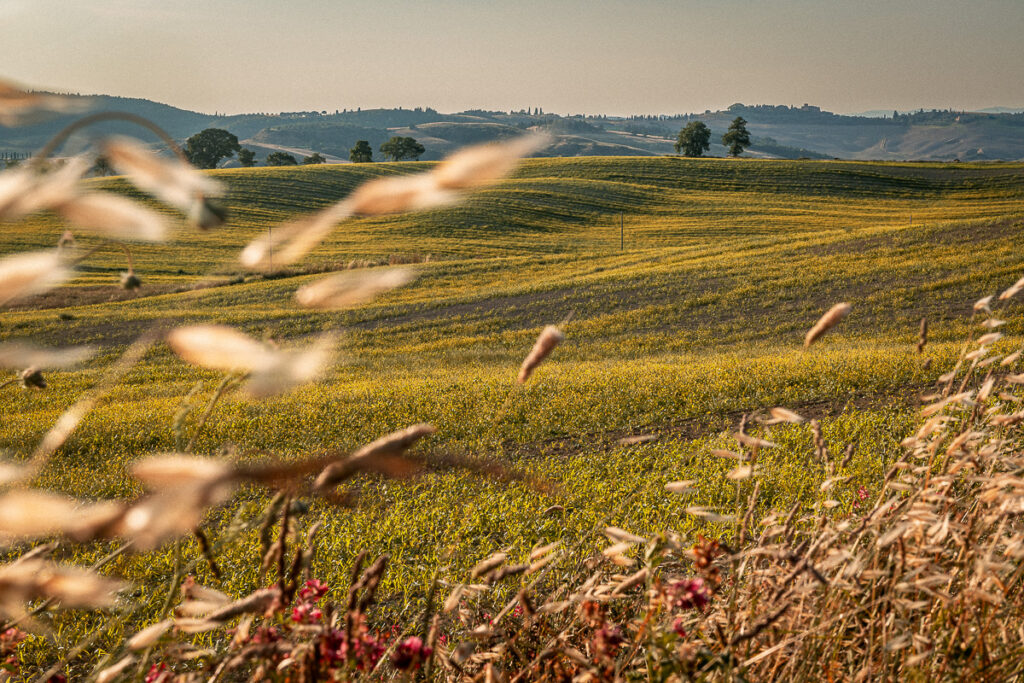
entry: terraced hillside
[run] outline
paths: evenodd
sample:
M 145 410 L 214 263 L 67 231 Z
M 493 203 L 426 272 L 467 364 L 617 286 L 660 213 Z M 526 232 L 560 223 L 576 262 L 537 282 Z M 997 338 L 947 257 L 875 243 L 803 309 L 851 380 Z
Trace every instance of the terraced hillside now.
M 495 458 L 553 482 L 547 492 L 443 470 L 409 484 L 369 480 L 355 486 L 361 502 L 355 509 L 314 506 L 307 519 L 325 521 L 315 573 L 340 586 L 352 558 L 361 548 L 392 553 L 385 608 L 397 613 L 419 606 L 436 566 L 460 572 L 497 547 L 521 553 L 539 541 L 584 541 L 595 527 L 610 523 L 642 533 L 671 525 L 682 533 L 713 533 L 715 524 L 684 516 L 662 489 L 667 480 L 694 479 L 700 506 L 728 507 L 736 492 L 720 483 L 730 464 L 709 454 L 744 414 L 782 404 L 822 420 L 826 439 L 855 437 L 848 478 L 832 494 L 849 511 L 858 487 L 875 488 L 913 419 L 917 397 L 951 366 L 972 323 L 971 303 L 1024 275 L 1019 243 L 1024 221 L 1024 164 L 954 165 L 633 158 L 529 159 L 512 178 L 475 194 L 462 206 L 419 214 L 344 222 L 308 263 L 272 277 L 246 275 L 233 261 L 242 246 L 283 220 L 339 199 L 368 177 L 421 170 L 426 164 L 214 171 L 229 187 L 230 225 L 211 234 L 183 231 L 168 245 L 133 247 L 135 266 L 146 286 L 136 295 L 115 289 L 124 255 L 105 251 L 81 265 L 81 278 L 55 295 L 0 313 L 0 340 L 98 344 L 103 353 L 83 370 L 52 373 L 47 392 L 0 388 L 0 449 L 23 458 L 62 411 L 100 377 L 130 340 L 157 321 L 217 321 L 290 345 L 327 328 L 342 332 L 341 359 L 327 380 L 278 399 L 256 402 L 230 394 L 196 435 L 196 453 L 244 458 L 311 453 L 329 447 L 348 449 L 413 422 L 432 422 L 439 430 L 423 451 Z M 177 449 L 218 387 L 220 377 L 184 365 L 160 346 L 83 423 L 39 479 L 42 486 L 97 497 L 131 494 L 124 466 L 143 454 Z M 292 293 L 326 269 L 430 254 L 415 283 L 342 313 L 312 313 L 293 306 Z M 763 505 L 815 500 L 824 472 L 811 458 L 806 424 L 771 428 L 778 447 L 764 457 Z M 218 581 L 199 570 L 202 580 L 238 595 L 259 585 L 256 537 L 219 559 L 225 579 Z M 568 338 L 525 388 L 513 385 L 514 372 L 542 325 L 561 322 Z M 52 245 L 62 229 L 53 218 L 2 226 L 0 254 Z M 174 558 L 160 551 L 115 559 L 108 569 L 144 585 L 157 586 Z M 852 302 L 851 317 L 812 350 L 801 350 L 803 331 L 838 300 Z M 1012 316 L 995 351 L 1017 349 L 1024 326 Z M 921 317 L 931 322 L 930 344 L 920 357 L 913 347 Z M 265 503 L 249 491 L 232 502 L 224 516 Z M 657 433 L 659 440 L 639 446 L 618 446 L 618 438 L 638 433 Z M 60 637 L 70 642 L 85 626 L 70 615 Z M 126 629 L 153 617 L 143 612 Z M 81 551 L 87 560 L 104 549 Z M 153 610 L 164 596 L 154 589 Z

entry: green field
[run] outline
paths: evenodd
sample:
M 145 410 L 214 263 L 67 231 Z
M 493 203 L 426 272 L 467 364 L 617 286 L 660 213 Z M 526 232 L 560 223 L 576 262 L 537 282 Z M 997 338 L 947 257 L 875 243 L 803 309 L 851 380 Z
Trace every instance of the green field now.
M 295 457 L 329 448 L 349 449 L 417 421 L 439 428 L 418 450 L 491 458 L 552 483 L 546 492 L 447 470 L 409 482 L 359 480 L 354 509 L 314 503 L 303 524 L 324 520 L 314 573 L 331 586 L 344 586 L 351 560 L 361 549 L 393 556 L 384 587 L 386 610 L 397 618 L 420 606 L 435 570 L 456 578 L 497 548 L 518 559 L 537 543 L 559 539 L 597 549 L 594 531 L 610 523 L 644 535 L 670 527 L 688 536 L 717 533 L 714 525 L 686 516 L 663 485 L 686 478 L 698 482 L 692 504 L 735 513 L 737 489 L 722 477 L 735 464 L 715 457 L 744 414 L 782 405 L 822 421 L 826 441 L 856 443 L 846 480 L 829 492 L 848 513 L 860 486 L 873 491 L 917 418 L 917 399 L 954 363 L 966 332 L 976 324 L 970 304 L 1024 276 L 1024 164 L 910 164 L 654 158 L 528 159 L 513 176 L 446 210 L 345 222 L 309 260 L 275 277 L 247 275 L 233 262 L 241 247 L 279 222 L 338 200 L 369 177 L 422 170 L 426 163 L 214 171 L 228 186 L 229 225 L 208 234 L 183 228 L 169 244 L 133 246 L 135 267 L 145 284 L 137 295 L 116 289 L 124 253 L 110 249 L 85 262 L 72 285 L 0 313 L 0 341 L 29 340 L 48 345 L 96 343 L 103 352 L 82 370 L 50 373 L 48 391 L 0 388 L 0 451 L 24 459 L 65 408 L 97 381 L 130 341 L 157 321 L 225 323 L 289 346 L 325 329 L 342 333 L 341 359 L 325 381 L 261 403 L 231 394 L 218 407 L 196 440 L 196 453 L 242 458 Z M 184 404 L 193 408 L 180 422 L 188 436 L 221 377 L 184 364 L 161 345 L 136 367 L 55 455 L 37 485 L 85 497 L 122 497 L 136 492 L 124 466 L 142 455 L 176 449 L 175 421 Z M 336 314 L 298 310 L 291 298 L 296 288 L 352 261 L 429 256 L 415 282 L 361 307 Z M 810 426 L 781 425 L 762 432 L 778 445 L 761 459 L 763 508 L 818 503 L 825 470 L 811 458 Z M 169 550 L 115 559 L 107 570 L 143 586 L 152 607 L 123 622 L 127 634 L 152 620 L 174 558 Z M 218 583 L 199 562 L 199 579 L 238 596 L 258 587 L 259 546 L 254 535 L 219 558 L 226 578 Z M 0 254 L 52 246 L 64 227 L 45 216 L 1 227 Z M 517 367 L 543 325 L 563 322 L 567 340 L 524 387 L 513 385 Z M 842 300 L 853 304 L 851 317 L 810 350 L 802 350 L 803 333 L 828 307 Z M 265 494 L 246 490 L 212 519 L 212 537 L 235 510 L 259 510 Z M 58 616 L 57 649 L 80 637 L 86 620 Z M 1015 350 L 1024 327 L 1011 317 L 997 350 Z M 922 316 L 930 320 L 930 343 L 922 356 L 913 349 Z M 617 439 L 646 432 L 660 435 L 654 443 L 625 447 Z M 109 546 L 69 550 L 67 556 L 88 562 Z M 117 179 L 91 182 L 123 189 Z M 199 279 L 216 285 L 192 290 Z

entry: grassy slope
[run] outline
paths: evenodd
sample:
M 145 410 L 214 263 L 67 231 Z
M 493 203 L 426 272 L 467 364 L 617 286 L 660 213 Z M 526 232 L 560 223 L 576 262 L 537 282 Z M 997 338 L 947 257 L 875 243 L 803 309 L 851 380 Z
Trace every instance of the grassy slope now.
M 970 302 L 1017 279 L 1023 269 L 1017 239 L 1024 216 L 1024 165 L 974 166 L 597 158 L 528 161 L 515 177 L 475 195 L 461 207 L 415 215 L 344 223 L 310 263 L 328 264 L 398 253 L 431 253 L 440 260 L 420 266 L 420 280 L 365 307 L 333 314 L 299 312 L 290 302 L 291 292 L 317 275 L 255 280 L 197 291 L 169 292 L 213 270 L 230 279 L 236 268 L 225 265 L 245 242 L 278 221 L 338 199 L 366 177 L 423 168 L 413 164 L 216 172 L 230 186 L 231 226 L 209 235 L 184 232 L 170 245 L 139 247 L 135 252 L 138 272 L 158 295 L 62 308 L 11 311 L 0 314 L 0 340 L 31 338 L 54 344 L 89 341 L 104 346 L 102 358 L 81 371 L 52 374 L 49 392 L 0 391 L 0 448 L 22 457 L 66 406 L 98 377 L 124 343 L 155 319 L 216 320 L 286 341 L 332 327 L 344 332 L 343 359 L 327 381 L 261 404 L 230 397 L 198 440 L 197 452 L 298 454 L 330 446 L 350 447 L 412 422 L 431 421 L 440 429 L 427 448 L 494 455 L 557 481 L 562 490 L 548 495 L 446 472 L 409 484 L 361 483 L 363 505 L 355 511 L 314 510 L 326 520 L 318 573 L 337 586 L 353 554 L 363 547 L 396 555 L 388 583 L 395 609 L 416 599 L 436 565 L 464 568 L 494 548 L 509 546 L 520 553 L 538 540 L 582 538 L 602 520 L 646 532 L 669 524 L 684 530 L 698 529 L 661 490 L 667 480 L 704 481 L 697 503 L 727 509 L 733 494 L 719 483 L 729 464 L 708 455 L 709 445 L 729 445 L 723 431 L 746 411 L 784 404 L 825 419 L 825 435 L 857 435 L 851 479 L 832 492 L 847 510 L 857 486 L 872 486 L 912 419 L 912 397 L 947 367 L 970 315 Z M 123 466 L 141 454 L 174 448 L 173 417 L 194 386 L 189 427 L 219 381 L 158 349 L 84 423 L 41 477 L 41 485 L 98 497 L 130 493 Z M 788 507 L 793 499 L 814 500 L 822 473 L 811 461 L 807 427 L 775 427 L 769 436 L 781 444 L 765 461 L 764 501 Z M 541 325 L 569 316 L 567 341 L 527 388 L 513 388 L 510 379 Z M 799 349 L 802 333 L 826 307 L 838 300 L 851 300 L 856 311 L 842 328 L 808 353 Z M 46 217 L 3 228 L 0 253 L 52 244 L 60 228 Z M 73 287 L 105 296 L 123 265 L 114 253 L 91 262 Z M 223 557 L 229 591 L 243 591 L 257 584 L 250 545 Z M 111 569 L 138 581 L 153 580 L 167 570 L 170 554 L 158 553 L 116 561 Z M 935 365 L 924 370 L 911 347 L 921 315 L 932 320 Z M 651 430 L 664 434 L 655 445 L 617 448 L 618 436 Z M 620 211 L 628 228 L 626 250 L 618 251 Z M 565 507 L 564 516 L 542 514 L 554 502 Z M 245 493 L 235 505 L 256 505 L 261 498 Z M 1011 322 L 1004 348 L 1023 331 Z

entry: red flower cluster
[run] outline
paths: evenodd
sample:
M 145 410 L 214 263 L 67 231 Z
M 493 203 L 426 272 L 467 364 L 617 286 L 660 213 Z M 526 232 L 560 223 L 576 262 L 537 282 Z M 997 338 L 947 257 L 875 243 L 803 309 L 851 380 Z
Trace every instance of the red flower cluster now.
M 299 590 L 297 594 L 299 599 L 303 601 L 315 602 L 324 597 L 329 590 L 328 586 L 322 582 L 316 579 L 311 579 L 304 584 Z
M 432 648 L 425 645 L 420 637 L 416 636 L 412 636 L 407 638 L 398 645 L 393 652 L 391 659 L 392 664 L 397 670 L 405 671 L 417 669 L 429 658 L 432 653 Z
M 171 680 L 171 672 L 168 671 L 165 663 L 161 662 L 151 666 L 144 679 L 145 683 L 162 683 Z
M 702 610 L 707 604 L 711 595 L 703 579 L 699 577 L 694 578 L 671 581 L 663 588 L 669 607 L 673 610 L 684 610 L 695 609 Z
M 304 603 L 300 603 L 294 607 L 291 616 L 292 621 L 299 623 L 312 623 L 320 620 L 323 615 L 321 610 L 314 605 Z
M 315 605 L 329 590 L 328 586 L 315 578 L 306 582 L 299 590 L 297 594 L 297 603 L 292 612 L 291 620 L 298 623 L 312 623 L 320 620 L 324 613 Z
M 320 657 L 328 663 L 337 663 L 347 661 L 352 661 L 360 671 L 373 670 L 386 650 L 384 645 L 376 635 L 369 632 L 362 619 L 360 614 L 354 632 L 350 638 L 346 638 L 345 630 L 337 629 L 328 630 L 321 638 L 320 645 Z

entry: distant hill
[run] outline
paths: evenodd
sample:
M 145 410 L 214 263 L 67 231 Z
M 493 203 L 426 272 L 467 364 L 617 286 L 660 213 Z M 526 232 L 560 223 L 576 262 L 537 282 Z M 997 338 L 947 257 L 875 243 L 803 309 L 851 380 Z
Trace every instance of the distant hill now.
M 810 105 L 799 106 L 734 104 L 725 110 L 700 114 L 616 117 L 602 116 L 561 116 L 537 110 L 512 112 L 479 110 L 445 114 L 429 108 L 257 113 L 228 116 L 204 114 L 146 100 L 106 96 L 87 97 L 89 111 L 119 110 L 146 117 L 180 140 L 207 127 L 229 129 L 262 160 L 270 151 L 285 150 L 297 155 L 318 152 L 335 161 L 344 161 L 356 140 L 367 140 L 375 150 L 392 135 L 413 136 L 425 146 L 424 160 L 439 159 L 462 145 L 507 138 L 529 130 L 547 130 L 555 142 L 539 156 L 644 156 L 674 154 L 673 143 L 680 129 L 692 120 L 702 120 L 713 130 L 711 155 L 726 155 L 718 141 L 734 117 L 745 117 L 754 142 L 745 155 L 766 158 L 836 158 L 862 160 L 1024 160 L 1024 112 L 1000 106 L 979 112 L 936 111 L 895 112 L 872 111 L 857 115 L 838 115 Z M 58 116 L 35 125 L 18 128 L 0 127 L 0 153 L 28 154 L 36 150 L 76 116 Z M 89 133 L 124 132 L 146 137 L 149 133 L 130 124 L 104 123 Z M 72 139 L 67 149 L 74 153 L 77 144 Z

